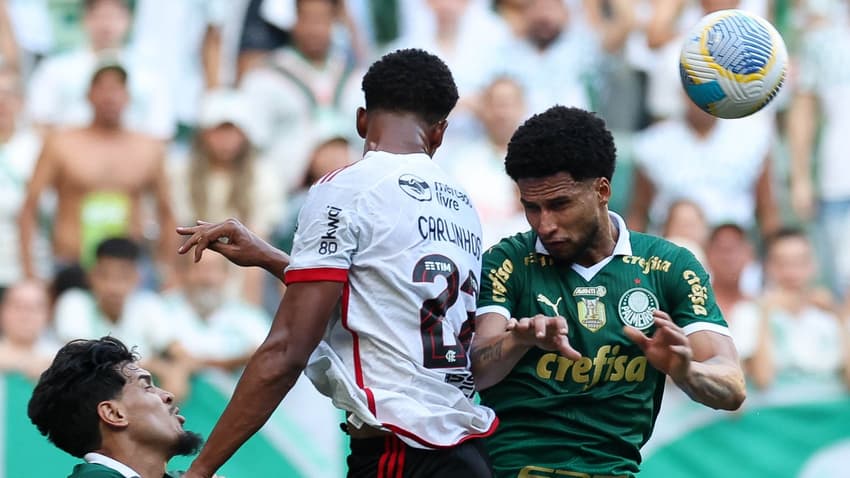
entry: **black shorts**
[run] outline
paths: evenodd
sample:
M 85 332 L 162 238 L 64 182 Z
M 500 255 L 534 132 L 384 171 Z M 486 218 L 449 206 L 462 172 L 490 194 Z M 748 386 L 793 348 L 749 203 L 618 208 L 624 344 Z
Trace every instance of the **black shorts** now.
M 410 447 L 393 435 L 377 438 L 351 439 L 351 452 L 347 459 L 349 478 L 491 478 L 493 474 L 491 464 L 482 439 L 472 439 L 450 448 L 434 450 L 427 450 Z

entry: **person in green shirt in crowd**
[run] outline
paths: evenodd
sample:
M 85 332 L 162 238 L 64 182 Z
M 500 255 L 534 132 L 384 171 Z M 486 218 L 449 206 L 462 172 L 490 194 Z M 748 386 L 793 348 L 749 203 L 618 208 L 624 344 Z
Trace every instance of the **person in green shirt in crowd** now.
M 151 374 L 139 366 L 139 357 L 116 338 L 107 336 L 97 340 L 73 340 L 60 349 L 50 367 L 41 375 L 28 405 L 28 416 L 41 433 L 60 449 L 86 462 L 75 466 L 68 478 L 167 478 L 181 475 L 166 473 L 167 462 L 174 456 L 195 454 L 203 442 L 200 435 L 183 429 L 184 418 L 180 415 L 172 394 L 154 385 Z
M 482 403 L 496 410 L 501 427 L 487 440 L 496 477 L 631 477 L 639 471 L 640 449 L 650 436 L 661 402 L 666 375 L 694 400 L 716 409 L 736 410 L 745 399 L 744 380 L 733 341 L 711 291 L 708 274 L 690 252 L 663 239 L 629 230 L 620 216 L 608 210 L 616 154 L 613 138 L 601 119 L 582 109 L 555 106 L 527 120 L 512 136 L 505 161 L 507 174 L 516 182 L 531 230 L 500 241 L 485 253 L 471 362 Z

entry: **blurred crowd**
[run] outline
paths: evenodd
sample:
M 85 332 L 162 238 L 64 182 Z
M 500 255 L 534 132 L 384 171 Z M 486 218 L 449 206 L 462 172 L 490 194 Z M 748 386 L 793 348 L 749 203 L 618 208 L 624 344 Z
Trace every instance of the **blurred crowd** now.
M 502 161 L 512 132 L 530 115 L 556 103 L 597 111 L 615 133 L 619 153 L 612 208 L 625 216 L 630 228 L 662 235 L 694 252 L 711 272 L 716 297 L 729 322 L 752 386 L 760 389 L 801 374 L 850 381 L 850 241 L 850 168 L 840 136 L 850 129 L 850 1 L 839 0 L 0 0 L 0 369 L 37 376 L 64 340 L 112 334 L 136 346 L 165 388 L 185 397 L 191 374 L 209 367 L 236 371 L 262 341 L 282 290 L 261 271 L 237 269 L 213 253 L 196 264 L 178 254 L 174 225 L 235 217 L 278 247 L 289 251 L 299 208 L 311 183 L 329 172 L 358 160 L 363 146 L 354 128 L 354 110 L 363 103 L 359 83 L 365 67 L 383 53 L 399 48 L 420 47 L 440 55 L 454 72 L 461 98 L 436 161 L 459 180 L 478 210 L 487 244 L 528 228 L 513 184 L 504 173 Z M 740 120 L 716 120 L 691 104 L 679 84 L 678 57 L 682 36 L 705 12 L 741 7 L 770 19 L 784 37 L 792 59 L 782 93 L 763 111 Z

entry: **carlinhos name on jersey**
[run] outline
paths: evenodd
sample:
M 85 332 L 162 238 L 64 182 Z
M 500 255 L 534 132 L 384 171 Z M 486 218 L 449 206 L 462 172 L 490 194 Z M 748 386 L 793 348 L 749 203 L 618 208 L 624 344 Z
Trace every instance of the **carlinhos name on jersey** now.
M 424 239 L 453 243 L 475 257 L 480 258 L 482 253 L 481 246 L 481 239 L 478 235 L 459 225 L 451 221 L 441 217 L 427 216 L 420 216 L 418 219 L 418 229 L 421 237 Z

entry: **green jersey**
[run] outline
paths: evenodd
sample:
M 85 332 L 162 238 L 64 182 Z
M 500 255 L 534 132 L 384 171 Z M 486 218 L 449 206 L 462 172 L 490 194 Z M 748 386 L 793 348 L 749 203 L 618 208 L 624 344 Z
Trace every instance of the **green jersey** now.
M 666 376 L 648 364 L 640 349 L 624 335 L 623 325 L 632 325 L 650 336 L 654 330 L 652 313 L 656 308 L 669 313 L 677 325 L 689 333 L 706 329 L 728 335 L 727 327 L 712 296 L 706 271 L 690 252 L 663 239 L 627 230 L 620 217 L 612 215 L 621 228 L 613 255 L 592 268 L 555 264 L 532 231 L 504 239 L 484 254 L 478 315 L 494 311 L 506 317 L 564 316 L 569 324 L 569 343 L 584 356 L 576 361 L 533 347 L 501 382 L 481 392 L 481 402 L 495 410 L 501 425 L 487 443 L 497 477 L 593 476 L 597 475 L 630 476 L 638 471 L 641 446 L 649 439 L 661 401 Z
M 68 478 L 124 478 L 125 475 L 118 471 L 101 464 L 95 463 L 82 463 L 75 466 Z M 164 474 L 163 478 L 177 478 L 183 474 L 179 472 L 172 472 Z

